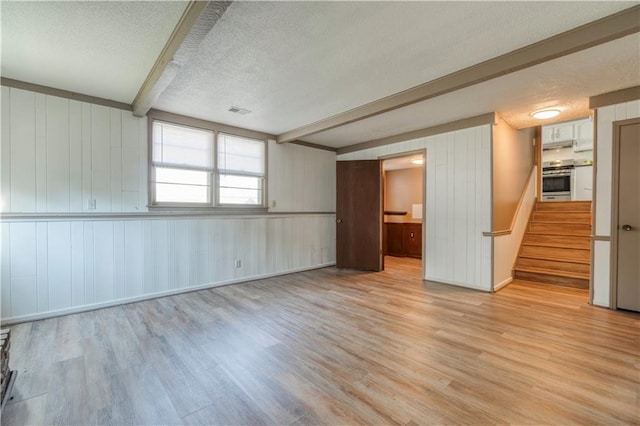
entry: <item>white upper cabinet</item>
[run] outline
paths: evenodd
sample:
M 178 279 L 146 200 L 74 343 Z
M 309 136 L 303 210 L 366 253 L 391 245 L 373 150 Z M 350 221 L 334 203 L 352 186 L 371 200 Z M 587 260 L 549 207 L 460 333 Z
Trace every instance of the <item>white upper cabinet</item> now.
M 575 137 L 574 152 L 587 151 L 593 149 L 593 123 L 592 119 L 586 119 L 575 122 Z
M 543 147 L 550 148 L 557 148 L 567 146 L 573 146 L 575 152 L 590 150 L 593 148 L 593 122 L 591 118 L 542 126 L 542 141 Z
M 543 144 L 551 143 L 556 142 L 571 141 L 575 139 L 574 132 L 574 126 L 572 121 L 567 123 L 559 123 L 552 125 L 547 126 L 543 126 Z

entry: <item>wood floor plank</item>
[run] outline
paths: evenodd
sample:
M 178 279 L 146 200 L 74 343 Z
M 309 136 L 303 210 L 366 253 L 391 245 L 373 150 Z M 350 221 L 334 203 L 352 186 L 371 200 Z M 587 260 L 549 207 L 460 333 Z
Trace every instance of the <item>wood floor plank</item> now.
M 518 281 L 493 294 L 420 280 L 420 259 L 387 258 L 387 269 L 379 274 L 326 268 L 19 325 L 12 327 L 11 367 L 19 371 L 13 398 L 4 410 L 2 425 L 63 423 L 86 424 L 276 424 L 296 425 L 407 424 L 640 424 L 640 314 L 589 307 L 587 290 Z

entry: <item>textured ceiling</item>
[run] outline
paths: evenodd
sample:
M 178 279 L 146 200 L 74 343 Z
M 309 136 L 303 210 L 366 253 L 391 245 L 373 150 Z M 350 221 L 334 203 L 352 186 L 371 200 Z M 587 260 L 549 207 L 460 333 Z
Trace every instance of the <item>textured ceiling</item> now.
M 209 33 L 200 34 L 202 42 L 192 46 L 189 59 L 174 58 L 175 77 L 154 104 L 154 108 L 254 130 L 277 134 L 326 118 L 514 50 L 638 4 L 634 2 L 603 1 L 513 2 L 262 2 L 240 1 L 231 4 Z M 2 76 L 131 104 L 185 8 L 186 1 L 105 2 L 95 1 L 55 2 L 1 2 Z M 588 114 L 587 101 L 589 96 L 640 84 L 640 39 L 634 35 L 438 97 L 301 139 L 337 148 L 497 110 L 515 128 L 536 124 L 527 114 L 537 107 L 561 105 L 565 110 L 558 121 Z M 232 105 L 252 111 L 243 116 L 227 111 Z
M 325 118 L 505 53 L 632 6 L 634 2 L 234 2 L 203 41 L 198 55 L 185 66 L 155 104 L 155 108 L 242 127 L 277 134 Z M 230 105 L 252 110 L 251 114 L 239 115 L 228 112 Z M 334 138 L 329 145 L 344 145 L 343 141 Z
M 2 45 L 1 75 L 8 78 L 128 103 L 132 102 L 187 5 L 186 1 L 149 2 L 124 1 L 18 2 L 2 1 L 0 5 Z
M 544 63 L 435 98 L 303 138 L 306 141 L 334 147 L 341 147 L 424 128 L 490 112 L 497 112 L 515 128 L 524 128 L 544 123 L 528 116 L 531 111 L 547 107 L 560 107 L 562 113 L 551 122 L 568 120 L 589 115 L 588 97 L 599 94 L 634 86 L 640 84 L 640 34 L 634 34 L 621 39 Z

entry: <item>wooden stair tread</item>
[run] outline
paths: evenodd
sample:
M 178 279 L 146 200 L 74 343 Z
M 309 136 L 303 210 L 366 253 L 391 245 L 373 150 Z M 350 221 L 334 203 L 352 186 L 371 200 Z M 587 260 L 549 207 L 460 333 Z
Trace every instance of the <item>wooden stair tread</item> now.
M 590 232 L 586 233 L 581 232 L 581 230 L 572 230 L 575 232 L 563 233 L 551 233 L 543 231 L 528 231 L 529 234 L 534 235 L 560 236 L 564 236 L 571 237 L 577 236 L 590 237 Z
M 520 254 L 519 258 L 535 259 L 552 261 L 564 263 L 590 264 L 590 260 L 585 260 L 569 258 L 550 257 L 541 255 Z
M 531 242 L 523 241 L 522 246 L 534 246 L 543 247 L 562 248 L 575 249 L 590 250 L 590 242 L 582 243 L 561 243 L 539 242 Z M 545 235 L 543 234 L 535 234 L 538 235 Z
M 514 267 L 514 271 L 518 271 L 534 273 L 555 276 L 560 276 L 572 278 L 583 279 L 588 280 L 590 277 L 590 275 L 577 272 L 565 271 L 552 270 L 540 268 L 527 267 L 517 266 Z

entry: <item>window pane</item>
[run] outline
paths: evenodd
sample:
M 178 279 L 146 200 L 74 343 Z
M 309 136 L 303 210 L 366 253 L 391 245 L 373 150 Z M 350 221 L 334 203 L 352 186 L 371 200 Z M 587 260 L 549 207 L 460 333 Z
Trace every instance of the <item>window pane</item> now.
M 221 171 L 226 172 L 242 172 L 260 174 L 264 174 L 265 170 L 265 142 L 260 140 L 251 139 L 230 135 L 218 134 L 218 166 Z
M 199 203 L 210 203 L 210 172 L 195 170 L 186 170 L 155 167 L 156 187 L 155 202 Z
M 189 203 L 209 203 L 209 187 L 205 186 L 157 183 L 156 186 L 156 202 L 166 202 Z
M 176 169 L 156 167 L 156 182 L 167 183 L 175 183 L 199 185 L 209 185 L 209 178 L 210 172 L 205 171 Z
M 258 205 L 262 205 L 262 178 L 249 176 L 220 175 L 220 188 L 219 190 L 220 204 Z
M 180 165 L 203 168 L 213 170 L 213 143 L 214 137 L 212 131 L 205 130 L 171 124 L 158 121 L 154 121 L 152 130 L 153 134 L 153 145 L 152 147 L 154 164 L 176 165 Z

